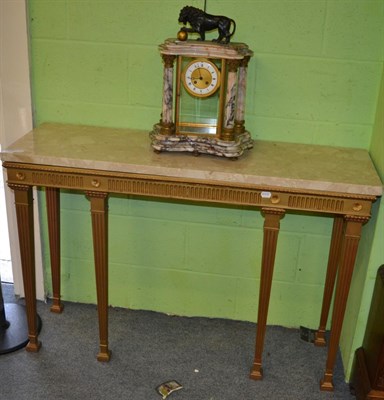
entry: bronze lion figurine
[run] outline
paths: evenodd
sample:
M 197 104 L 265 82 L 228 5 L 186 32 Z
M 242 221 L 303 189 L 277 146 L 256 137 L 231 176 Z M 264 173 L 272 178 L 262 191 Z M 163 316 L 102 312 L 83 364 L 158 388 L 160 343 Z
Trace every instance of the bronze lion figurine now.
M 212 40 L 221 43 L 219 42 L 229 43 L 231 37 L 235 33 L 236 25 L 233 19 L 223 16 L 219 16 L 207 14 L 203 10 L 190 6 L 186 6 L 181 9 L 178 21 L 186 25 L 188 22 L 192 28 L 182 27 L 181 31 L 192 33 L 198 33 L 200 36 L 200 40 L 205 41 L 205 32 L 217 29 L 219 34 L 218 38 Z M 233 25 L 233 29 L 231 33 L 231 23 Z

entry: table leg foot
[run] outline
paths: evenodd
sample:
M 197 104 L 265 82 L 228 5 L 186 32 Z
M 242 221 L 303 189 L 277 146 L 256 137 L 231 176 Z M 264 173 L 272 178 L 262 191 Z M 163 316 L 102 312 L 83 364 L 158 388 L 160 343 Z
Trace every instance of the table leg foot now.
M 320 390 L 322 391 L 326 391 L 330 392 L 334 391 L 333 376 L 333 374 L 327 373 L 326 374 L 325 372 L 324 377 L 320 382 Z
M 63 309 L 64 309 L 64 305 L 61 303 L 60 299 L 57 299 L 53 298 L 53 303 L 50 309 L 51 312 L 56 313 L 62 313 Z
M 323 300 L 319 327 L 315 335 L 314 345 L 321 347 L 325 347 L 327 345 L 325 337 L 325 333 L 330 307 L 335 285 L 339 262 L 340 262 L 341 249 L 343 240 L 343 236 L 344 218 L 341 216 L 335 216 L 333 226 L 332 236 L 329 253 L 326 277 L 324 289 Z
M 263 370 L 261 366 L 262 365 L 256 365 L 254 364 L 251 370 L 250 376 L 250 379 L 257 380 L 262 380 L 263 378 Z
M 268 310 L 271 290 L 277 243 L 280 226 L 280 221 L 285 212 L 284 210 L 268 208 L 263 208 L 262 211 L 264 216 L 263 239 L 262 258 L 260 284 L 256 337 L 255 348 L 255 354 L 252 368 L 250 378 L 256 380 L 260 380 L 263 378 L 262 363 L 262 357 L 266 328 Z
M 36 338 L 38 337 L 32 338 L 30 336 L 29 341 L 26 347 L 26 351 L 30 352 L 34 352 L 35 353 L 39 351 L 41 347 L 41 342 Z
M 108 193 L 103 193 L 87 192 L 87 196 L 90 200 L 91 204 L 92 230 L 95 265 L 95 269 L 97 296 L 97 305 L 99 324 L 99 352 L 96 359 L 101 362 L 109 362 L 111 354 L 108 348 L 108 207 L 107 203 Z
M 111 351 L 106 347 L 104 347 L 100 346 L 100 350 L 97 356 L 97 361 L 102 362 L 109 362 L 111 357 Z
M 60 299 L 61 285 L 61 277 L 60 273 L 61 267 L 61 260 L 60 255 L 61 251 L 60 240 L 60 189 L 47 187 L 45 190 L 46 192 L 47 213 L 50 250 L 51 265 L 52 281 L 52 299 L 53 303 L 50 309 L 51 312 L 60 313 L 63 311 L 63 306 Z
M 315 338 L 314 342 L 315 346 L 321 347 L 325 347 L 327 343 L 326 342 L 325 335 L 325 331 L 319 330 L 315 332 Z

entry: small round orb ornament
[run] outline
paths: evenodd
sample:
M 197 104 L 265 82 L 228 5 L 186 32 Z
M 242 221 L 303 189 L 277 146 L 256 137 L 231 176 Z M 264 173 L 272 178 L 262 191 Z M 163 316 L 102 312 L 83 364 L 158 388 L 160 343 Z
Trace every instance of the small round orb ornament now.
M 177 39 L 181 41 L 186 41 L 188 37 L 188 35 L 186 31 L 180 30 L 177 35 Z

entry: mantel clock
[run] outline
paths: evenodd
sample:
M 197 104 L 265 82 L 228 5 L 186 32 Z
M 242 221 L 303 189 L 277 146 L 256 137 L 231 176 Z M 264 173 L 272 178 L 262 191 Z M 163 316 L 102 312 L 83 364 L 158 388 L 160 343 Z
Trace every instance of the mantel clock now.
M 249 60 L 253 53 L 245 43 L 211 43 L 195 40 L 189 40 L 167 39 L 159 48 L 164 63 L 162 112 L 160 121 L 155 124 L 150 134 L 153 149 L 157 152 L 168 151 L 176 151 L 191 152 L 197 155 L 203 153 L 235 159 L 242 155 L 245 150 L 252 148 L 253 144 L 250 134 L 245 128 L 245 123 L 244 119 L 247 67 Z

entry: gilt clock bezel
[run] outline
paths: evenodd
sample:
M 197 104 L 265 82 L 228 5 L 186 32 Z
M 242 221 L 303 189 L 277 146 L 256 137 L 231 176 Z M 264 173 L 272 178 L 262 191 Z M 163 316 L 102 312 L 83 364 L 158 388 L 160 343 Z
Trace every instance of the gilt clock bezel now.
M 212 95 L 217 92 L 220 87 L 221 83 L 221 74 L 220 70 L 216 64 L 210 60 L 206 58 L 198 57 L 200 58 L 194 58 L 184 67 L 181 78 L 184 87 L 189 94 L 195 97 L 199 97 L 203 98 L 208 97 Z M 199 85 L 194 84 L 192 80 L 192 74 L 197 70 L 201 70 L 205 73 L 209 75 L 210 80 L 206 86 L 201 88 Z M 200 63 L 202 65 L 193 68 L 195 65 Z M 215 83 L 213 84 L 213 80 Z

